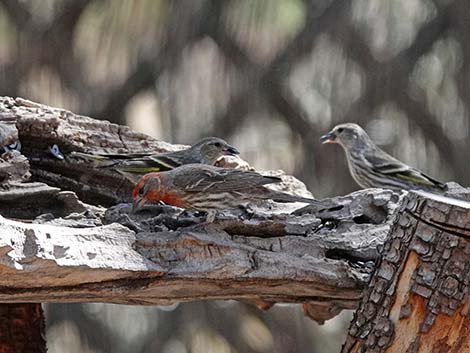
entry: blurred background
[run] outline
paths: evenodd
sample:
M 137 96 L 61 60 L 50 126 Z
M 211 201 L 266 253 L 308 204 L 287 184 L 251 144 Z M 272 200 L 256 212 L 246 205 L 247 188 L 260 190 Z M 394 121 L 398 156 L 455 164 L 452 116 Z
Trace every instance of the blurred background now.
M 357 189 L 347 170 L 345 158 L 339 146 L 321 146 L 318 137 L 338 123 L 348 121 L 360 123 L 381 147 L 401 159 L 444 181 L 452 180 L 468 186 L 470 179 L 470 163 L 468 103 L 470 99 L 470 2 L 466 0 L 235 0 L 0 0 L 0 95 L 18 96 L 131 127 L 170 142 L 190 144 L 202 136 L 215 135 L 226 139 L 242 151 L 242 157 L 258 169 L 282 169 L 304 181 L 316 197 L 324 197 L 347 193 Z M 133 352 L 192 353 L 259 352 L 338 353 L 350 315 L 346 313 L 321 327 L 304 317 L 297 306 L 277 306 L 266 314 L 240 302 L 202 302 L 150 308 L 96 304 L 47 306 L 49 352 Z

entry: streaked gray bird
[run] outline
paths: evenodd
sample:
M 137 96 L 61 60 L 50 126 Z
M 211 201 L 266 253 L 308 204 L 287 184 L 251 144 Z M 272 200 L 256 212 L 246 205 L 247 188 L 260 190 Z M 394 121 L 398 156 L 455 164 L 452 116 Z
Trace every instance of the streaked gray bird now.
M 189 164 L 164 172 L 150 173 L 143 176 L 136 184 L 132 194 L 134 210 L 138 210 L 148 204 L 155 204 L 160 202 L 187 209 L 204 211 L 208 213 L 207 219 L 208 223 L 213 221 L 217 210 L 231 209 L 261 200 L 266 200 L 270 199 L 277 202 L 300 202 L 316 204 L 317 200 L 302 197 L 268 189 L 263 185 L 281 182 L 281 178 L 270 176 L 264 176 L 256 172 L 236 169 L 220 168 L 212 166 L 199 164 Z
M 124 174 L 128 173 L 141 175 L 152 172 L 156 172 L 170 170 L 179 166 L 187 164 L 197 163 L 201 164 L 214 165 L 219 158 L 226 155 L 238 155 L 239 151 L 222 139 L 215 137 L 208 137 L 200 140 L 190 147 L 179 151 L 163 153 L 111 154 L 89 154 L 78 152 L 73 152 L 71 156 L 77 156 L 84 159 L 94 161 L 98 168 L 105 168 L 117 171 Z
M 359 186 L 363 188 L 375 187 L 396 190 L 421 190 L 439 192 L 443 192 L 446 188 L 444 184 L 430 177 L 419 170 L 409 166 L 393 157 L 375 145 L 368 135 L 359 125 L 352 123 L 346 123 L 335 126 L 331 131 L 320 138 L 321 143 L 336 143 L 342 146 L 346 154 L 350 173 Z

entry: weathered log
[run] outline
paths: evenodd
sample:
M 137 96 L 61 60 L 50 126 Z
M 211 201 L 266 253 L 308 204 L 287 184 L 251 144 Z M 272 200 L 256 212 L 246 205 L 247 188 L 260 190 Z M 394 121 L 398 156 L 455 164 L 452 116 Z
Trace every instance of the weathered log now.
M 470 352 L 470 203 L 425 193 L 411 193 L 401 205 L 399 214 L 384 245 L 381 259 L 359 309 L 356 313 L 350 328 L 348 337 L 342 351 L 344 353 L 367 352 L 408 353 L 427 353 L 444 352 L 461 353 Z
M 1 263 L 0 272 L 4 271 L 9 276 L 0 276 L 0 302 L 41 302 L 94 301 L 151 304 L 214 298 L 250 300 L 267 307 L 277 302 L 306 303 L 305 311 L 320 322 L 330 318 L 343 309 L 355 308 L 377 257 L 377 246 L 383 243 L 401 195 L 385 190 L 368 190 L 324 201 L 324 207 L 299 209 L 302 205 L 269 203 L 248 209 L 223 212 L 210 227 L 197 226 L 202 219 L 199 214 L 165 206 L 153 208 L 140 214 L 131 214 L 129 204 L 121 204 L 107 210 L 83 203 L 80 199 L 99 204 L 111 204 L 128 199 L 131 185 L 121 175 L 96 168 L 70 156 L 69 151 L 104 152 L 164 151 L 178 148 L 122 127 L 20 99 L 0 98 L 0 121 L 14 122 L 35 178 L 49 184 L 8 182 L 0 197 L 9 202 L 0 203 L 0 213 L 5 217 L 28 220 L 34 224 L 0 218 Z M 309 196 L 305 186 L 294 178 L 285 176 L 281 188 L 286 191 Z M 57 144 L 66 158 L 58 159 L 47 151 L 51 144 Z M 57 187 L 78 192 L 80 200 L 71 191 L 60 191 Z
M 109 123 L 74 114 L 66 110 L 53 108 L 25 100 L 2 97 L 0 101 L 0 122 L 16 122 L 17 134 L 22 143 L 22 150 L 28 157 L 32 166 L 31 170 L 35 179 L 60 188 L 74 191 L 86 201 L 92 201 L 98 204 L 110 205 L 128 197 L 131 184 L 119 175 L 96 169 L 93 165 L 70 157 L 69 152 L 76 151 L 114 152 L 118 153 L 128 151 L 144 152 L 150 150 L 157 152 L 169 150 L 171 145 L 132 131 L 127 127 Z M 64 160 L 54 157 L 49 151 L 49 147 L 55 144 L 65 156 Z
M 31 166 L 30 171 L 37 180 L 47 183 L 23 183 L 25 172 L 9 173 L 0 190 L 0 215 L 18 220 L 0 218 L 0 275 L 0 302 L 101 302 L 154 304 L 203 299 L 233 299 L 248 300 L 266 308 L 277 302 L 303 303 L 306 314 L 321 322 L 334 316 L 343 309 L 352 309 L 358 305 L 378 257 L 377 249 L 383 245 L 402 199 L 406 195 L 378 189 L 363 190 L 346 196 L 323 200 L 321 206 L 301 208 L 301 204 L 266 203 L 246 209 L 224 211 L 218 215 L 215 224 L 200 226 L 202 215 L 167 206 L 153 207 L 139 214 L 132 214 L 129 203 L 122 203 L 107 209 L 87 204 L 82 201 L 110 206 L 129 199 L 130 182 L 121 176 L 75 159 L 70 155 L 70 151 L 111 152 L 165 151 L 178 148 L 122 127 L 20 99 L 0 98 L 0 122 L 14 122 Z M 291 177 L 284 176 L 283 190 L 308 196 L 308 192 L 303 184 Z M 59 159 L 48 152 L 48 147 L 57 143 L 65 158 Z M 451 192 L 462 193 L 461 189 L 451 187 Z M 18 159 L 17 168 L 25 163 Z
M 196 226 L 202 217 L 167 206 L 156 207 L 141 214 L 131 214 L 129 204 L 122 204 L 110 209 L 102 219 L 110 225 L 81 228 L 83 219 L 89 222 L 92 217 L 88 211 L 80 215 L 75 213 L 63 218 L 39 218 L 32 224 L 0 218 L 0 258 L 3 265 L 0 271 L 0 302 L 82 302 L 86 301 L 143 304 L 168 304 L 173 302 L 203 299 L 233 299 L 260 300 L 264 303 L 289 302 L 318 304 L 323 310 L 314 315 L 317 320 L 322 321 L 337 314 L 341 309 L 356 307 L 377 255 L 376 248 L 384 241 L 396 203 L 386 202 L 397 195 L 384 190 L 368 190 L 338 199 L 339 210 L 331 211 L 324 220 L 308 213 L 298 216 L 286 214 L 275 214 L 257 209 L 253 211 L 242 210 L 219 215 L 214 225 Z M 349 214 L 358 214 L 359 199 L 364 205 L 375 202 L 382 205 L 380 211 L 388 215 L 376 224 L 354 222 Z M 347 199 L 354 200 L 353 210 L 349 210 Z M 373 219 L 369 213 L 360 219 Z M 116 220 L 128 227 L 116 225 Z M 328 204 L 336 203 L 329 199 Z

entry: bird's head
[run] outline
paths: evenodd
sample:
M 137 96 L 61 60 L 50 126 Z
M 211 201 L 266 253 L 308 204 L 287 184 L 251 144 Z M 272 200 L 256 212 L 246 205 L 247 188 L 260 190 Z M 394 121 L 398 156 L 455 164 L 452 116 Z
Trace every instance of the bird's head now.
M 371 143 L 370 139 L 367 134 L 359 125 L 352 123 L 346 123 L 335 126 L 330 132 L 320 137 L 320 141 L 324 144 L 327 143 L 335 143 L 339 144 L 344 148 L 348 150 L 352 148 L 363 147 L 368 145 Z
M 203 139 L 199 141 L 191 147 L 194 153 L 198 153 L 200 157 L 205 163 L 210 165 L 214 165 L 217 160 L 221 157 L 227 155 L 231 156 L 239 154 L 239 151 L 234 147 L 230 145 L 222 139 L 214 137 L 209 137 Z
M 161 177 L 160 173 L 148 173 L 141 178 L 136 184 L 132 192 L 133 206 L 132 208 L 134 212 L 139 210 L 143 208 L 147 204 L 157 203 L 161 201 L 163 196 Z

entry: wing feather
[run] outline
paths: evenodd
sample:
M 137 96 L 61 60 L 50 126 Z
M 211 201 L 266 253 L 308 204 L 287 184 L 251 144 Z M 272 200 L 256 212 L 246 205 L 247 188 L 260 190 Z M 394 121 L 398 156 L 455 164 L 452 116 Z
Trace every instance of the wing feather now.
M 186 165 L 179 168 L 175 174 L 174 183 L 177 187 L 182 188 L 186 191 L 191 192 L 210 192 L 216 193 L 238 191 L 244 190 L 264 185 L 281 181 L 281 179 L 276 177 L 264 176 L 256 172 L 234 169 L 220 168 L 203 165 Z
M 405 181 L 434 187 L 444 188 L 444 184 L 434 179 L 415 168 L 411 167 L 389 155 L 383 152 L 383 154 L 379 153 L 365 156 L 366 161 L 371 165 L 373 170 L 379 173 Z

